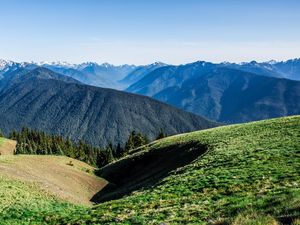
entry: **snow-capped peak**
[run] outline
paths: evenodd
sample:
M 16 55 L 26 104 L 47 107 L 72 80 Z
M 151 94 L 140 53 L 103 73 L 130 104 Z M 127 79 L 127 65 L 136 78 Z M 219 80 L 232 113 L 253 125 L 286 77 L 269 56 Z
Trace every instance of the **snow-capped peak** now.
M 51 66 L 62 67 L 73 68 L 77 65 L 69 63 L 65 61 L 59 61 L 53 62 L 41 61 L 43 62 L 35 63 L 39 66 L 44 66 L 46 65 Z
M 92 62 L 88 61 L 90 62 L 86 62 L 79 64 L 75 65 L 76 69 L 83 69 L 90 66 L 99 65 L 95 62 Z
M 277 63 L 279 63 L 275 60 L 270 60 L 265 63 L 272 65 L 273 65 Z
M 219 64 L 223 65 L 231 65 L 233 63 L 226 61 L 224 61 Z
M 9 66 L 13 65 L 13 62 L 11 61 L 4 60 L 0 59 L 0 70 L 3 70 Z
M 100 65 L 106 68 L 112 67 L 113 65 L 106 62 L 104 63 L 103 63 Z

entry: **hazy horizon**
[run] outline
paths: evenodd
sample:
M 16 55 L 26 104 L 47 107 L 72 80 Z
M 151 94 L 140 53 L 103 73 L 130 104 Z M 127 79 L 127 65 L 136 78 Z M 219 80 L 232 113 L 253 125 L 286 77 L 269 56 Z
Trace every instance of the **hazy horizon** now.
M 284 62 L 290 60 L 296 60 L 300 59 L 299 57 L 297 58 L 288 58 L 284 60 L 273 60 L 275 59 L 263 60 L 259 61 L 254 59 L 246 61 L 237 61 L 239 62 L 233 61 L 213 61 L 201 60 L 201 59 L 193 61 L 186 62 L 180 63 L 168 63 L 160 61 L 153 61 L 148 63 L 140 64 L 128 63 L 124 63 L 118 64 L 109 62 L 101 61 L 93 61 L 87 60 L 89 61 L 72 62 L 63 60 L 49 61 L 34 61 L 30 60 L 26 61 L 20 61 L 8 59 L 0 58 L 0 60 L 9 61 L 17 63 L 24 63 L 43 64 L 52 64 L 54 65 L 60 63 L 64 63 L 72 65 L 77 65 L 87 63 L 96 63 L 100 65 L 103 64 L 108 64 L 116 66 L 128 65 L 131 66 L 138 66 L 147 65 L 155 63 L 163 63 L 169 65 L 182 65 L 201 61 L 208 62 L 216 64 L 223 63 L 237 63 L 235 64 L 249 63 L 253 61 L 255 61 L 258 63 L 269 63 L 273 61 L 278 62 Z

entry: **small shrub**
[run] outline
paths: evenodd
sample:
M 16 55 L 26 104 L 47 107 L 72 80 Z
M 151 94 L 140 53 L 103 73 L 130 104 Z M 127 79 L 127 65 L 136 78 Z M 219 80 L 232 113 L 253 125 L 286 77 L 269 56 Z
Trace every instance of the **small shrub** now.
M 70 160 L 68 164 L 67 162 L 67 165 L 72 166 L 74 166 L 73 162 Z

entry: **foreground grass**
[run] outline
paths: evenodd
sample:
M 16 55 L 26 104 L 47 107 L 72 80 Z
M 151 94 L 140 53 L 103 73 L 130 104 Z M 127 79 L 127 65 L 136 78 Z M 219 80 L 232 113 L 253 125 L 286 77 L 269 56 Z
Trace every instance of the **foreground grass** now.
M 30 224 L 43 223 L 48 219 L 43 215 L 48 214 L 54 215 L 58 214 L 62 217 L 64 213 L 69 214 L 76 210 L 80 209 L 82 206 L 76 206 L 62 201 L 58 199 L 54 196 L 46 192 L 41 190 L 38 185 L 32 184 L 11 179 L 5 176 L 1 175 L 0 178 L 0 197 L 1 201 L 0 206 L 0 224 Z M 63 211 L 60 209 L 64 209 Z
M 220 223 L 247 224 L 278 224 L 274 218 L 287 217 L 299 218 L 300 202 L 299 172 L 300 168 L 300 116 L 295 116 L 240 125 L 227 126 L 218 128 L 170 137 L 154 143 L 146 147 L 144 151 L 163 148 L 174 143 L 185 144 L 196 141 L 209 146 L 209 151 L 190 164 L 174 171 L 153 188 L 137 191 L 125 198 L 104 203 L 92 208 L 81 207 L 62 203 L 50 197 L 39 196 L 38 193 L 22 190 L 23 195 L 30 195 L 32 199 L 21 199 L 17 202 L 12 202 L 1 208 L 0 221 L 5 221 L 9 224 L 31 221 L 35 223 L 70 224 L 158 224 L 162 223 L 171 224 L 215 224 Z M 14 198 L 5 196 L 7 182 L 0 182 L 3 199 L 9 199 Z M 241 218 L 248 218 L 249 223 L 243 223 Z M 13 183 L 12 187 L 19 186 Z M 11 196 L 18 195 L 13 192 Z M 42 208 L 36 206 L 42 204 Z M 14 215 L 17 210 L 18 216 Z

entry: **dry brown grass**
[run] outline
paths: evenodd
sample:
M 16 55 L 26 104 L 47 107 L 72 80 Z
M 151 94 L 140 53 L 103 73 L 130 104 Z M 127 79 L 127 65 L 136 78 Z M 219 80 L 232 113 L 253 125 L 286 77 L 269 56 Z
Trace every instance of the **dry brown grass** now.
M 17 142 L 13 140 L 3 139 L 0 144 L 0 155 L 13 155 L 15 151 Z
M 73 203 L 86 204 L 91 204 L 90 200 L 93 196 L 96 193 L 104 187 L 107 183 L 107 181 L 98 177 L 93 174 L 94 168 L 80 161 L 66 157 L 60 156 L 48 156 L 26 155 L 20 155 L 6 156 L 2 155 L 0 158 L 0 174 L 10 178 L 27 182 L 31 182 L 39 185 L 42 189 L 63 199 Z M 70 161 L 72 162 L 72 166 L 70 165 Z

